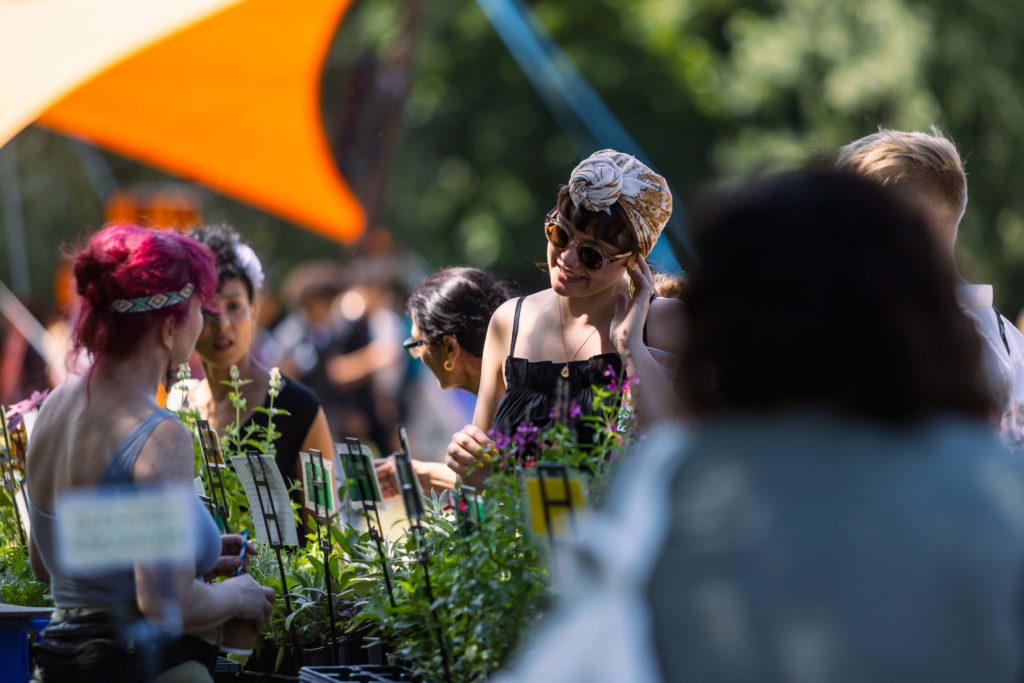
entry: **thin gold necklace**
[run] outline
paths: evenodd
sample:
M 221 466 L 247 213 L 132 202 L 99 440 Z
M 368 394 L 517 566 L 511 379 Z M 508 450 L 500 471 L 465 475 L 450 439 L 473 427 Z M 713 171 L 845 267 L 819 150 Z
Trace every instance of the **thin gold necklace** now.
M 561 307 L 560 303 L 561 297 L 559 297 L 558 311 L 561 330 L 561 339 L 564 352 L 568 360 L 560 371 L 561 378 L 568 379 L 570 374 L 569 364 L 574 361 L 576 357 L 582 349 L 597 331 L 596 325 L 591 333 L 580 345 L 572 356 L 569 356 L 565 341 L 565 330 L 563 317 L 561 311 Z

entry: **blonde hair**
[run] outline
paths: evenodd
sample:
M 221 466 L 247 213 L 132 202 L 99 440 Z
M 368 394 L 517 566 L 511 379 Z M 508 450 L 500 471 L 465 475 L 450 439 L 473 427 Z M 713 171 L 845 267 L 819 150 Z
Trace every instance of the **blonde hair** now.
M 837 169 L 850 171 L 875 180 L 884 185 L 915 185 L 931 191 L 948 203 L 951 208 L 962 214 L 967 204 L 967 180 L 962 161 L 955 145 L 934 125 L 929 133 L 896 131 L 882 128 L 876 133 L 859 139 L 845 146 L 840 150 L 836 163 Z
M 686 280 L 684 275 L 656 272 L 653 275 L 653 286 L 654 290 L 658 296 L 665 298 L 683 299 L 686 289 Z

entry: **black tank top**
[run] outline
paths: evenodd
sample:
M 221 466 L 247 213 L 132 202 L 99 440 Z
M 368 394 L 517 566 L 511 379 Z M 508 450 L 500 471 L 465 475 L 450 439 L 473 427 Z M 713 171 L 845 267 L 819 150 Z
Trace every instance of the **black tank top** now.
M 567 379 L 560 376 L 566 362 L 533 361 L 514 356 L 521 310 L 524 297 L 520 297 L 516 304 L 510 349 L 504 368 L 507 388 L 497 407 L 494 423 L 495 429 L 510 437 L 522 423 L 530 423 L 542 432 L 554 422 L 553 411 L 559 409 L 559 398 L 563 401 L 561 420 L 576 431 L 580 444 L 592 442 L 593 427 L 580 419 L 584 416 L 595 414 L 593 403 L 593 386 L 607 386 L 622 383 L 622 362 L 618 353 L 605 353 L 568 363 L 569 375 Z M 574 405 L 580 409 L 576 418 L 568 414 L 568 406 Z

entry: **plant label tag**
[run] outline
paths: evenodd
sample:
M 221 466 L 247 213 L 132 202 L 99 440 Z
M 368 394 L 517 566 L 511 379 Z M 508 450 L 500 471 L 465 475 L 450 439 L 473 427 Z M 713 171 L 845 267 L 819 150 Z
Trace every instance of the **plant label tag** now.
M 539 465 L 525 473 L 524 484 L 529 527 L 533 533 L 554 540 L 569 540 L 575 537 L 577 524 L 585 512 L 585 501 L 583 480 L 574 472 L 569 472 L 563 465 Z
M 333 469 L 333 464 L 330 460 L 315 456 L 311 453 L 299 452 L 303 482 L 304 500 L 304 507 L 319 516 L 328 517 L 334 513 L 334 493 L 335 489 Z
M 395 476 L 398 489 L 401 493 L 407 516 L 412 521 L 422 520 L 425 513 L 423 501 L 423 495 L 419 480 L 415 473 L 408 452 L 398 452 L 394 454 L 395 464 Z
M 203 482 L 201 477 L 194 477 L 193 484 L 196 494 L 201 497 L 206 497 L 207 495 Z
M 211 467 L 226 467 L 217 434 L 210 426 L 207 420 L 200 419 L 196 421 L 196 430 L 201 449 L 207 464 Z
M 353 440 L 341 445 L 338 454 L 345 477 L 349 499 L 353 501 L 376 502 L 382 501 L 382 497 L 379 484 L 374 466 L 372 453 L 366 445 Z M 359 443 L 356 451 L 355 443 Z
M 68 573 L 81 575 L 129 569 L 138 564 L 153 565 L 195 564 L 195 532 L 197 507 L 193 488 L 186 483 L 155 487 L 93 490 L 69 493 L 60 497 L 55 505 L 57 554 L 60 565 Z
M 245 455 L 233 456 L 231 460 L 245 493 L 248 503 L 256 539 L 273 547 L 290 546 L 298 546 L 298 537 L 294 521 L 288 489 L 273 457 L 265 454 L 261 454 L 252 458 Z

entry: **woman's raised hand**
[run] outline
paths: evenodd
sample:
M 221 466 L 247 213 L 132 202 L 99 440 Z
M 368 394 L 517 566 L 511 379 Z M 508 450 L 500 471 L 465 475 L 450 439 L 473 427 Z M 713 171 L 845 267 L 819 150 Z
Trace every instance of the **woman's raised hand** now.
M 620 294 L 616 302 L 616 310 L 609 329 L 610 338 L 620 356 L 625 360 L 631 357 L 638 344 L 643 344 L 643 330 L 650 307 L 650 300 L 653 289 L 653 275 L 644 257 L 638 257 L 636 264 L 632 266 L 627 265 L 626 271 L 635 290 L 632 299 L 626 294 Z
M 446 452 L 446 463 L 464 482 L 476 486 L 481 486 L 486 478 L 489 467 L 487 465 L 488 454 L 494 452 L 495 448 L 493 442 L 482 429 L 470 423 L 453 435 Z

